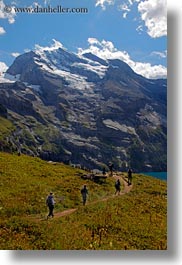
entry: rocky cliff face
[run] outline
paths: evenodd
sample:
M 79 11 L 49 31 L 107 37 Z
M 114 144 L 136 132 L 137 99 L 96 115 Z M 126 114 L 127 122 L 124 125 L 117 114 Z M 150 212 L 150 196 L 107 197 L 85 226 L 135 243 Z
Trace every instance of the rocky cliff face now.
M 13 121 L 16 128 L 8 140 L 21 152 L 39 156 L 45 159 L 68 162 L 75 164 L 80 164 L 89 168 L 101 168 L 112 160 L 116 169 L 124 169 L 129 165 L 139 171 L 150 170 L 166 170 L 166 103 L 167 93 L 166 80 L 149 80 L 137 74 L 125 63 L 119 60 L 103 60 L 92 54 L 87 54 L 80 56 L 60 48 L 56 49 L 40 49 L 22 55 L 17 58 L 4 76 L 8 81 L 0 84 L 0 103 L 8 112 L 8 118 Z

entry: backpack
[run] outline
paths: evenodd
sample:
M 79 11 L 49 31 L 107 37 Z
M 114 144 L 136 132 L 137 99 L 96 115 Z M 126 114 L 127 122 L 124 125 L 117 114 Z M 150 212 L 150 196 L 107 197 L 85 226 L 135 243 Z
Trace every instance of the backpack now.
M 88 192 L 87 188 L 82 188 L 81 190 L 81 194 L 84 195 L 86 195 Z
M 53 201 L 53 197 L 49 195 L 50 196 L 48 196 L 46 201 L 47 205 L 53 205 L 54 204 Z

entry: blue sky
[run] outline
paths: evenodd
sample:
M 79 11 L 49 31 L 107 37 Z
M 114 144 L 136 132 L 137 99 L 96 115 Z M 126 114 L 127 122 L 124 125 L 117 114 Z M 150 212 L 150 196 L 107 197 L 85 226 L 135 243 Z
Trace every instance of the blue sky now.
M 47 47 L 56 44 L 53 39 L 62 43 L 70 51 L 82 53 L 90 51 L 103 58 L 118 58 L 123 60 L 129 64 L 135 71 L 147 77 L 154 78 L 166 77 L 167 71 L 166 67 L 167 47 L 167 40 L 166 36 L 167 32 L 166 17 L 166 0 L 68 0 L 43 0 L 33 1 L 29 0 L 25 1 L 19 0 L 0 0 L 0 70 L 11 64 L 17 55 L 21 54 L 30 50 L 34 49 L 36 44 Z M 41 8 L 50 6 L 52 8 L 56 7 L 60 5 L 65 8 L 78 8 L 82 7 L 88 9 L 88 13 L 51 13 L 47 14 L 39 13 L 14 13 L 14 7 L 30 7 L 34 8 L 38 6 Z M 5 6 L 11 7 L 13 12 L 7 13 L 4 11 Z

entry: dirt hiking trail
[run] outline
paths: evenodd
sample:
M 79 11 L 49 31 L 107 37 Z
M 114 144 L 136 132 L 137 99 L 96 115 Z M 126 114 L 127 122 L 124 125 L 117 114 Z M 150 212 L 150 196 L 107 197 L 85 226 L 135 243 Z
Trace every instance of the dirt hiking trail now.
M 131 190 L 133 186 L 132 184 L 128 186 L 128 182 L 127 178 L 123 176 L 119 176 L 115 174 L 114 173 L 112 177 L 117 180 L 118 178 L 123 183 L 124 187 L 123 191 L 119 192 L 121 193 L 116 195 L 114 194 L 101 199 L 91 202 L 86 203 L 86 206 L 97 204 L 97 203 L 106 201 L 111 199 L 117 196 L 122 196 L 131 191 Z M 70 208 L 72 209 L 68 209 L 61 212 L 55 212 L 54 214 L 54 218 L 51 218 L 47 219 L 47 217 L 34 216 L 29 216 L 34 222 L 47 221 L 53 220 L 61 217 L 69 215 L 77 211 L 79 209 L 77 208 Z M 86 207 L 84 206 L 83 206 L 81 207 Z

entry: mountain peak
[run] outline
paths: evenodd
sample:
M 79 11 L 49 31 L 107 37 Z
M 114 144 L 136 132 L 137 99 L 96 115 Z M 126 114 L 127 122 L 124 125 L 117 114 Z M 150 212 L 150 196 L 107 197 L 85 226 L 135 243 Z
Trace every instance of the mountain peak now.
M 82 54 L 82 56 L 93 61 L 100 63 L 102 65 L 108 66 L 108 65 L 107 61 L 97 56 L 90 52 L 88 53 L 86 53 Z
M 108 61 L 111 67 L 122 69 L 122 71 L 123 71 L 128 74 L 136 74 L 128 64 L 123 61 L 119 59 L 109 59 Z
M 39 54 L 40 54 L 46 51 L 55 51 L 61 48 L 62 49 L 66 51 L 67 50 L 63 45 L 62 43 L 54 39 L 53 40 L 53 44 L 49 47 L 50 46 L 46 46 L 44 47 L 37 44 L 35 46 L 35 52 Z

